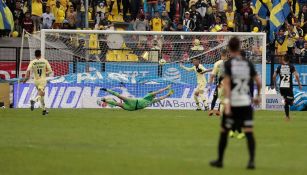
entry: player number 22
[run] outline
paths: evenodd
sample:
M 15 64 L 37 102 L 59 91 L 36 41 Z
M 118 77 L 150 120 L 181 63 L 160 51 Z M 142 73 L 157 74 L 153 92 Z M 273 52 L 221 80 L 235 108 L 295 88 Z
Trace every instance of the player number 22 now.
M 236 79 L 234 80 L 235 86 L 233 90 L 233 92 L 237 94 L 243 94 L 241 95 L 246 94 L 249 92 L 248 82 L 249 81 L 245 80 Z

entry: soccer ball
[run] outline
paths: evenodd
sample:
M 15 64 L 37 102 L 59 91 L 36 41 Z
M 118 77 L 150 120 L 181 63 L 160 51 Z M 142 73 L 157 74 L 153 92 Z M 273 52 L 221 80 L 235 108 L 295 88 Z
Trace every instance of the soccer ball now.
M 159 61 L 160 66 L 161 65 L 162 65 L 166 64 L 166 60 L 162 59 Z

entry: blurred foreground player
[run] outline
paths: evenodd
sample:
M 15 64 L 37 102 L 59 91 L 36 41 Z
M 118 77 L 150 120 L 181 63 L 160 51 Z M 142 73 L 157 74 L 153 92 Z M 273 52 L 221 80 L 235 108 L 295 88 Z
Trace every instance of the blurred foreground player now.
M 43 110 L 42 114 L 44 115 L 48 114 L 48 111 L 46 110 L 44 98 L 45 94 L 45 88 L 47 83 L 47 79 L 46 78 L 52 71 L 51 67 L 48 61 L 45 59 L 41 57 L 41 52 L 40 50 L 36 50 L 35 53 L 35 59 L 30 62 L 28 66 L 26 74 L 26 79 L 25 77 L 24 82 L 28 81 L 30 77 L 30 73 L 32 72 L 34 76 L 34 83 L 38 93 L 35 99 L 30 101 L 31 105 L 31 109 L 33 112 L 34 108 L 34 104 L 37 102 L 39 102 L 41 103 L 41 107 Z
M 255 80 L 258 92 L 254 100 L 254 102 L 259 105 L 260 99 L 261 81 L 255 70 L 254 66 L 251 62 L 244 58 L 242 56 L 240 52 L 240 41 L 236 36 L 230 39 L 228 46 L 230 54 L 230 59 L 224 63 L 224 67 L 225 71 L 224 80 L 224 94 L 225 98 L 223 102 L 225 106 L 224 113 L 222 119 L 221 129 L 218 150 L 218 159 L 210 162 L 210 165 L 214 167 L 221 168 L 223 167 L 224 152 L 227 146 L 228 134 L 229 130 L 234 127 L 232 126 L 242 127 L 247 139 L 249 154 L 249 161 L 246 169 L 254 169 L 255 167 L 254 159 L 255 155 L 255 141 L 253 133 L 253 117 L 252 98 L 250 92 L 250 88 Z
M 287 121 L 290 120 L 289 112 L 290 108 L 289 106 L 293 104 L 294 100 L 293 87 L 293 75 L 294 75 L 298 84 L 300 90 L 302 90 L 302 87 L 300 81 L 299 76 L 295 68 L 292 64 L 289 63 L 289 58 L 288 56 L 284 56 L 282 60 L 281 65 L 278 66 L 273 76 L 274 88 L 276 87 L 276 78 L 278 74 L 280 78 L 279 86 L 280 94 L 283 96 L 284 100 L 284 107 Z

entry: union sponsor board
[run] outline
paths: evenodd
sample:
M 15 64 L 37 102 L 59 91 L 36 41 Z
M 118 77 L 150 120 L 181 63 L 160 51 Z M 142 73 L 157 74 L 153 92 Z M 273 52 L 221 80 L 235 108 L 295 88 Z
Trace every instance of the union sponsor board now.
M 55 84 L 50 84 L 46 87 L 45 92 L 46 92 L 45 99 L 47 108 L 88 108 L 111 107 L 101 103 L 100 100 L 102 97 L 107 98 L 113 98 L 118 101 L 119 99 L 107 93 L 100 90 L 101 86 L 94 84 L 82 84 L 74 85 L 63 83 L 59 83 Z M 156 109 L 195 109 L 196 105 L 193 98 L 193 94 L 196 86 L 184 85 L 173 85 L 173 88 L 176 90 L 172 97 L 151 105 L 149 108 Z M 145 85 L 127 84 L 123 86 L 114 87 L 114 84 L 104 84 L 104 88 L 110 88 L 118 92 L 124 96 L 138 98 L 145 96 L 148 92 L 157 90 L 166 86 L 166 84 Z M 30 106 L 30 99 L 36 96 L 37 91 L 33 84 L 20 84 L 19 89 L 17 84 L 15 84 L 14 89 L 14 107 L 22 108 L 26 108 Z M 163 92 L 161 96 L 166 94 L 168 92 Z

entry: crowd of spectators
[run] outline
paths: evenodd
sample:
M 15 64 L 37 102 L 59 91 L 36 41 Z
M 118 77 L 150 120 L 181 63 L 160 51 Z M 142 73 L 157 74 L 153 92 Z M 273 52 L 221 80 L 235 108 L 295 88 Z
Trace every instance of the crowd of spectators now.
M 269 18 L 265 19 L 260 18 L 255 12 L 251 0 L 89 0 L 89 6 L 88 19 L 91 29 L 110 30 L 114 30 L 116 24 L 121 23 L 126 24 L 125 30 L 148 31 L 193 31 L 200 32 L 204 31 L 223 32 L 252 32 L 269 31 Z M 86 25 L 85 2 L 84 0 L 6 0 L 6 3 L 14 15 L 15 29 L 20 36 L 23 28 L 30 33 L 38 31 L 41 29 L 84 29 Z M 287 0 L 291 7 L 291 12 L 284 25 L 276 35 L 276 41 L 270 46 L 274 47 L 275 54 L 282 55 L 287 54 L 300 57 L 299 56 L 303 55 L 307 58 L 307 47 L 305 35 L 307 31 L 307 0 Z

